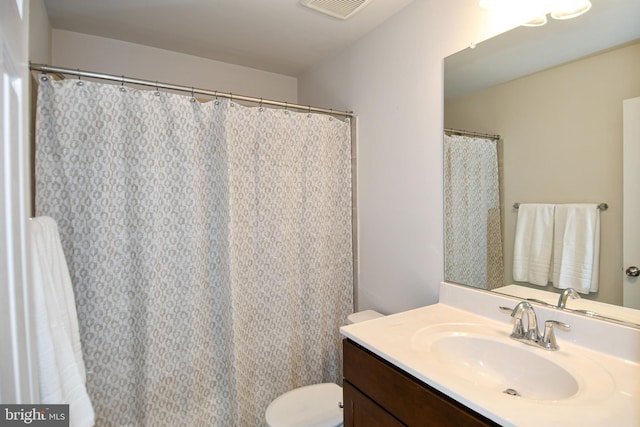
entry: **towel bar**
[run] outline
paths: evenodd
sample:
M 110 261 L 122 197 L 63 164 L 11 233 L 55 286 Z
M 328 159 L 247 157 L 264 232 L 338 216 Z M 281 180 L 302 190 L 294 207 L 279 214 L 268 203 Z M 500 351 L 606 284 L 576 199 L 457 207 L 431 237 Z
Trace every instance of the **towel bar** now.
M 601 203 L 597 205 L 597 209 L 601 210 L 602 211 L 606 211 L 608 208 L 608 204 L 606 203 Z M 520 204 L 521 203 L 516 202 L 515 204 L 514 202 L 513 208 L 517 210 L 519 208 Z

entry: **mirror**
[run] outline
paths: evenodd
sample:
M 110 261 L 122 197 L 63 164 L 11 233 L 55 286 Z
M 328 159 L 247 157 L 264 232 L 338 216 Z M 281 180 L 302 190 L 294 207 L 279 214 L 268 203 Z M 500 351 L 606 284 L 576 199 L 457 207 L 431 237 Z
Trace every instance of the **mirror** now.
M 567 307 L 581 309 L 640 324 L 640 311 L 621 307 L 623 274 L 622 255 L 622 100 L 640 96 L 640 13 L 640 3 L 636 0 L 592 0 L 593 6 L 589 12 L 573 20 L 559 21 L 551 19 L 542 27 L 519 27 L 445 58 L 445 102 L 444 127 L 500 136 L 499 153 L 502 248 L 487 247 L 488 251 L 503 251 L 503 287 L 498 290 L 522 298 L 537 299 L 555 305 L 561 290 L 548 286 L 542 287 L 514 281 L 512 273 L 513 248 L 517 214 L 516 203 L 607 203 L 608 209 L 600 213 L 601 230 L 599 287 L 597 292 L 583 295 L 581 299 L 567 303 Z M 456 232 L 445 228 L 445 240 Z M 460 283 L 447 275 L 445 266 L 445 280 Z M 448 257 L 445 249 L 445 264 Z

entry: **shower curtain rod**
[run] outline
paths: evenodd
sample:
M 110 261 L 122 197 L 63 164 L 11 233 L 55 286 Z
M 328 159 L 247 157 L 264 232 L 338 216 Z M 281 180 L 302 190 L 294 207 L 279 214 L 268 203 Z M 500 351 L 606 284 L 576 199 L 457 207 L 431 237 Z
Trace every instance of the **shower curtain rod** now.
M 500 140 L 502 136 L 469 131 L 456 129 L 446 128 L 444 130 L 445 134 L 454 135 L 469 136 L 486 138 L 494 140 Z
M 109 74 L 58 67 L 51 66 L 44 64 L 30 63 L 30 70 L 39 72 L 74 76 L 92 78 L 117 82 L 123 84 L 132 84 L 153 87 L 157 89 L 165 89 L 224 98 L 234 100 L 251 102 L 256 104 L 276 106 L 326 114 L 350 117 L 354 116 L 354 112 L 336 110 L 307 106 L 291 103 L 228 93 L 208 90 L 147 80 L 126 77 Z

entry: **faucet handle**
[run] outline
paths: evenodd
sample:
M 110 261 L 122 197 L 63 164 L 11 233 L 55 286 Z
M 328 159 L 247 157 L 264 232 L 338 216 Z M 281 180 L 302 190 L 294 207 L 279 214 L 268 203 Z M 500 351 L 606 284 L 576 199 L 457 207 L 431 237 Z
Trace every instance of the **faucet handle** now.
M 554 325 L 564 330 L 569 330 L 571 329 L 570 325 L 566 324 L 566 323 L 554 320 L 546 320 L 545 323 L 545 329 L 543 337 L 541 343 L 539 344 L 548 350 L 554 351 L 559 349 L 555 336 Z

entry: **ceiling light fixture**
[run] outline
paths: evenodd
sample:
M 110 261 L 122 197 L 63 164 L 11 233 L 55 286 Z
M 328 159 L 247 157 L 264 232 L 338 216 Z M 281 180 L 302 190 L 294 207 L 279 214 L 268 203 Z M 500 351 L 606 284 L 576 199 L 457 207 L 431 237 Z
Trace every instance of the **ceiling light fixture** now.
M 521 25 L 531 27 L 537 27 L 545 25 L 548 21 L 546 15 L 540 15 L 527 22 Z
M 531 0 L 527 1 L 523 0 L 516 1 L 512 0 L 479 0 L 479 6 L 484 9 L 496 12 L 503 11 L 517 11 L 524 12 L 525 8 L 530 8 L 537 4 L 538 9 L 534 18 L 522 25 L 532 27 L 545 25 L 547 21 L 546 13 L 549 13 L 552 18 L 559 20 L 565 20 L 577 17 L 585 13 L 591 9 L 592 5 L 589 0 L 538 0 L 535 4 Z
M 565 20 L 574 18 L 579 16 L 585 13 L 591 9 L 592 5 L 589 0 L 561 0 L 559 4 L 550 14 L 552 18 L 559 20 Z

